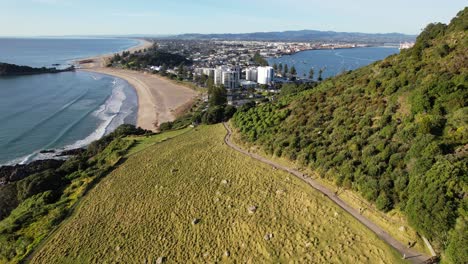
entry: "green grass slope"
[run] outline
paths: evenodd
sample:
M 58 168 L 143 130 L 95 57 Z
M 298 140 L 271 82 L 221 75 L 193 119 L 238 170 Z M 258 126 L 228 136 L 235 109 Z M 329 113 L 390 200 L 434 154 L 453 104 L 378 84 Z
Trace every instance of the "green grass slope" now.
M 277 102 L 264 104 L 246 111 L 240 111 L 234 117 L 234 123 L 241 133 L 244 140 L 261 146 L 266 153 L 286 158 L 317 171 L 324 177 L 334 181 L 338 186 L 357 191 L 383 211 L 398 209 L 405 212 L 411 225 L 428 238 L 441 250 L 448 248 L 449 260 L 456 262 L 468 259 L 467 234 L 466 224 L 467 220 L 468 158 L 468 8 L 464 8 L 449 25 L 431 24 L 419 36 L 415 47 L 368 66 L 325 81 L 314 89 L 282 97 Z
M 9 201 L 16 199 L 19 204 L 5 218 L 0 220 L 0 263 L 22 263 L 27 256 L 72 212 L 81 199 L 97 182 L 108 174 L 117 164 L 123 160 L 123 156 L 136 142 L 122 138 L 128 135 L 143 134 L 148 132 L 128 125 L 123 125 L 113 132 L 88 146 L 87 150 L 69 159 L 57 168 L 51 168 L 27 176 L 23 179 L 0 187 L 0 198 Z M 5 191 L 7 187 L 9 191 Z
M 226 132 L 222 125 L 200 127 L 161 142 L 162 134 L 144 149 L 139 145 L 139 150 L 132 155 L 118 168 L 100 182 L 82 201 L 76 211 L 33 256 L 32 263 L 153 263 L 162 256 L 168 263 L 229 262 L 256 263 L 298 261 L 305 263 L 398 263 L 402 261 L 399 255 L 353 218 L 304 183 L 289 175 L 234 151 L 223 143 Z M 256 206 L 255 212 L 249 213 L 250 206 Z M 151 141 L 150 137 L 143 141 Z

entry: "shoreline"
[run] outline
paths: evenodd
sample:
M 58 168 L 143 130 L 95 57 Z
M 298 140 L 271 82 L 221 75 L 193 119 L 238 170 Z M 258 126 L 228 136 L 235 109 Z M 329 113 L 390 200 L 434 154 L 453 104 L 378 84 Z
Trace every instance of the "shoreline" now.
M 147 74 L 126 70 L 122 70 L 103 67 L 106 65 L 100 65 L 108 58 L 112 57 L 115 53 L 110 53 L 90 57 L 71 60 L 69 62 L 79 66 L 79 62 L 85 60 L 92 60 L 92 62 L 80 65 L 85 67 L 77 68 L 76 71 L 81 71 L 111 76 L 119 79 L 126 83 L 135 91 L 137 98 L 137 111 L 133 111 L 136 118 L 136 125 L 154 132 L 158 132 L 158 127 L 160 123 L 172 121 L 177 117 L 178 110 L 194 100 L 198 94 L 193 90 L 184 86 L 175 84 L 166 80 L 153 81 Z M 12 166 L 22 164 L 26 164 L 38 160 L 63 159 L 55 155 L 73 148 L 68 148 L 77 142 L 73 142 L 63 147 L 54 149 L 55 153 L 40 153 L 46 149 L 32 151 L 27 155 L 13 159 L 0 163 L 0 167 L 7 166 Z M 138 45 L 129 48 L 118 52 L 120 54 L 127 51 L 133 52 L 142 49 L 150 48 L 154 43 L 143 39 L 135 39 L 139 41 Z M 38 159 L 30 157 L 38 155 L 42 156 Z M 157 88 L 163 85 L 162 92 Z M 159 79 L 155 75 L 154 79 Z M 174 89 L 175 93 L 170 90 Z
M 154 43 L 145 39 L 136 38 L 132 40 L 136 40 L 140 42 L 139 44 L 118 52 L 112 53 L 102 54 L 94 56 L 81 58 L 76 59 L 71 61 L 73 64 L 77 66 L 77 70 L 90 68 L 95 67 L 105 67 L 105 65 L 95 65 L 96 62 L 104 63 L 105 61 L 106 60 L 110 58 L 116 54 L 118 54 L 122 55 L 123 52 L 128 52 L 132 53 L 139 50 L 146 49 L 152 47 Z
M 106 67 L 105 61 L 115 54 L 107 54 L 75 61 L 80 67 L 76 70 L 107 75 L 122 79 L 128 82 L 132 88 L 136 91 L 138 99 L 137 126 L 158 133 L 160 123 L 172 121 L 176 118 L 178 109 L 194 100 L 198 93 L 191 89 L 181 85 L 176 84 L 158 76 L 152 74 L 130 70 Z M 153 43 L 146 40 L 140 39 L 141 44 L 124 51 L 132 52 L 151 47 Z

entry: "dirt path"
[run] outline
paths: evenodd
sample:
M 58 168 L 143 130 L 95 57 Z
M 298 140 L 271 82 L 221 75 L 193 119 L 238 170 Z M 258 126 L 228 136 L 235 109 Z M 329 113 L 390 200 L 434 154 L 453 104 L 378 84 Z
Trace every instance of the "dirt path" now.
M 423 263 L 431 257 L 426 255 L 407 248 L 407 247 L 395 239 L 378 226 L 365 217 L 338 197 L 335 193 L 311 178 L 299 171 L 289 168 L 258 155 L 247 151 L 238 146 L 231 141 L 232 132 L 227 123 L 224 123 L 227 133 L 225 140 L 226 144 L 233 149 L 252 158 L 274 167 L 285 171 L 304 181 L 311 186 L 326 196 L 332 201 L 376 234 L 381 239 L 398 251 L 402 256 L 406 256 L 406 259 L 412 263 Z

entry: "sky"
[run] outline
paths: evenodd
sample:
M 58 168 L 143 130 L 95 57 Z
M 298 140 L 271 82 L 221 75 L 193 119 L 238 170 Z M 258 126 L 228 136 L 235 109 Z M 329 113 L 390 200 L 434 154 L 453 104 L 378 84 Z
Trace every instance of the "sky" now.
M 428 23 L 435 22 L 447 23 L 467 4 L 466 0 L 0 0 L 0 36 L 56 36 L 79 35 L 117 35 L 140 34 L 162 35 L 188 33 L 239 33 L 277 31 L 310 29 L 315 30 L 328 30 L 345 32 L 384 33 L 396 32 L 410 34 L 419 34 Z

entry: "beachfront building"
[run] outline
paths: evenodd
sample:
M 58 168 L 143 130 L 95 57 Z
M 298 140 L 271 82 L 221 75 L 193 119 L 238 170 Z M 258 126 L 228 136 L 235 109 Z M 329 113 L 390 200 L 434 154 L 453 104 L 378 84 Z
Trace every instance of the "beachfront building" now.
M 197 68 L 194 70 L 194 74 L 199 76 L 204 75 L 208 76 L 209 77 L 214 78 L 215 70 L 214 68 Z
M 258 78 L 257 82 L 264 85 L 268 85 L 272 83 L 275 75 L 273 67 L 268 66 L 266 67 L 258 67 Z
M 253 82 L 257 82 L 258 78 L 258 72 L 257 68 L 247 68 L 246 71 L 246 80 L 249 81 Z
M 228 70 L 229 69 L 225 66 L 218 66 L 214 71 L 214 84 L 217 85 L 221 85 L 223 84 L 222 80 L 223 72 Z
M 215 85 L 222 85 L 227 89 L 235 89 L 239 87 L 240 81 L 240 77 L 241 69 L 238 67 L 230 68 L 226 66 L 218 66 L 214 71 L 214 77 Z
M 214 78 L 214 74 L 215 70 L 214 68 L 203 68 L 203 74 L 209 77 Z
M 222 82 L 225 88 L 228 89 L 235 89 L 239 87 L 240 81 L 240 73 L 238 70 L 234 69 L 230 69 L 228 70 L 223 72 L 222 78 Z

